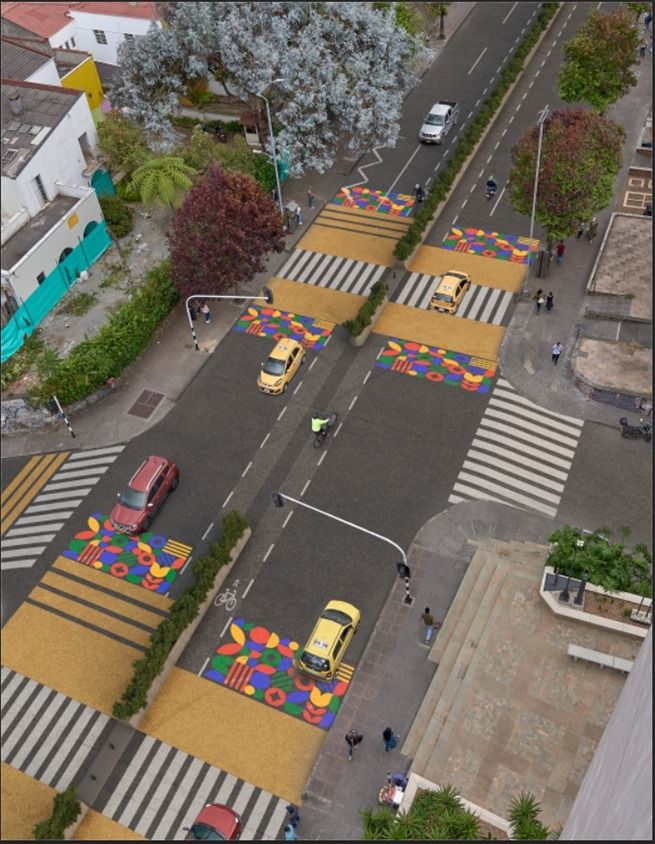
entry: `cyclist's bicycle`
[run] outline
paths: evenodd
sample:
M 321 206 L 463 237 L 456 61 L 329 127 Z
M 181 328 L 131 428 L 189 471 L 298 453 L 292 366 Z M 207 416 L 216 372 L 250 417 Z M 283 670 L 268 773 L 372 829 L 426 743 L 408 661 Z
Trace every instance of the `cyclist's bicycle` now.
M 329 415 L 327 423 L 323 428 L 321 432 L 314 434 L 314 448 L 320 448 L 327 438 L 329 429 L 335 426 L 338 419 L 338 413 L 333 413 Z

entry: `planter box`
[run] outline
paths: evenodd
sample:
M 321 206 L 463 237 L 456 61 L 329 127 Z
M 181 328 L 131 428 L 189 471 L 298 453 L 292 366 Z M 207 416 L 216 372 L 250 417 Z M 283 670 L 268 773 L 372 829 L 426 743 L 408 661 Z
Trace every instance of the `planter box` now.
M 364 328 L 360 334 L 356 335 L 349 335 L 349 344 L 354 347 L 359 347 L 363 346 L 373 329 L 375 324 L 386 304 L 388 300 L 386 293 L 384 298 L 373 314 L 370 324 Z
M 230 562 L 221 568 L 216 577 L 214 585 L 199 609 L 198 614 L 191 624 L 186 628 L 175 643 L 161 672 L 153 682 L 147 696 L 146 705 L 137 713 L 128 719 L 127 723 L 136 730 L 145 716 L 148 707 L 160 691 L 172 669 L 203 619 L 206 612 L 213 603 L 223 583 L 243 549 L 251 537 L 252 529 L 248 527 L 230 553 Z

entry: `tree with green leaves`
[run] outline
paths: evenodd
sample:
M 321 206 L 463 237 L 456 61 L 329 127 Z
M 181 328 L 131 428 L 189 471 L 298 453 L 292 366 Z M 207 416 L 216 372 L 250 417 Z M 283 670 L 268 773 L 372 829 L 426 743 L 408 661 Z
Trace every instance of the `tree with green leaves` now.
M 578 229 L 580 222 L 588 222 L 613 199 L 615 177 L 621 166 L 624 129 L 596 112 L 580 107 L 555 111 L 544 123 L 535 218 L 546 229 L 549 249 L 555 240 L 566 238 Z M 519 213 L 530 215 L 532 207 L 539 129 L 536 125 L 524 135 L 512 149 L 512 167 L 508 181 L 510 202 Z
M 437 12 L 439 16 L 439 33 L 438 38 L 441 40 L 445 39 L 445 25 L 444 20 L 448 12 L 449 3 L 441 2 L 435 4 L 437 7 Z
M 624 8 L 610 13 L 592 12 L 577 32 L 574 38 L 563 45 L 564 59 L 559 81 L 561 99 L 565 102 L 587 102 L 602 115 L 613 103 L 626 94 L 637 81 L 633 69 L 637 62 L 640 33 Z
M 202 293 L 222 295 L 238 284 L 250 281 L 255 274 L 264 270 L 264 259 L 272 251 L 281 252 L 285 245 L 279 213 L 270 196 L 265 194 L 252 178 L 238 173 L 227 172 L 213 162 L 203 178 L 190 190 L 174 220 L 170 243 L 173 281 L 183 297 Z
M 637 23 L 642 14 L 644 14 L 652 9 L 652 3 L 648 2 L 628 2 L 624 4 L 630 12 L 635 15 L 635 23 Z
M 146 206 L 150 206 L 155 202 L 168 205 L 175 211 L 175 204 L 192 187 L 191 175 L 196 175 L 196 170 L 185 163 L 182 158 L 175 156 L 162 156 L 152 159 L 139 167 L 133 172 L 131 181 L 127 187 L 128 191 L 137 192 Z
M 98 141 L 100 150 L 105 157 L 109 168 L 117 174 L 121 171 L 128 179 L 136 168 L 145 163 L 152 155 L 146 143 L 142 130 L 118 109 L 112 109 L 98 127 Z
M 565 525 L 550 535 L 549 539 L 551 546 L 545 563 L 561 574 L 575 578 L 580 578 L 584 575 L 588 581 L 608 591 L 622 591 L 646 597 L 652 595 L 652 556 L 645 544 L 635 544 L 633 551 L 628 551 L 623 543 L 611 542 L 612 531 L 607 528 L 598 528 L 590 534 L 582 534 L 580 529 L 569 525 Z M 621 530 L 625 542 L 630 530 L 625 528 Z M 580 539 L 585 543 L 581 548 L 575 545 Z

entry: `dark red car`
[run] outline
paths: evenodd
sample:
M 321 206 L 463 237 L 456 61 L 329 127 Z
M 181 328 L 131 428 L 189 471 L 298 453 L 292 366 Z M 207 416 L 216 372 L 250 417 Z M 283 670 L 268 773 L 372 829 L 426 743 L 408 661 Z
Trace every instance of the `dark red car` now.
M 126 489 L 118 495 L 118 502 L 114 507 L 110 515 L 110 521 L 115 530 L 120 533 L 137 534 L 148 530 L 155 514 L 169 493 L 177 488 L 179 481 L 179 471 L 174 463 L 163 457 L 149 456 L 143 462 L 131 479 Z
M 190 828 L 184 828 L 188 833 L 185 840 L 239 840 L 242 830 L 240 816 L 235 812 L 223 804 L 206 804 L 199 814 Z

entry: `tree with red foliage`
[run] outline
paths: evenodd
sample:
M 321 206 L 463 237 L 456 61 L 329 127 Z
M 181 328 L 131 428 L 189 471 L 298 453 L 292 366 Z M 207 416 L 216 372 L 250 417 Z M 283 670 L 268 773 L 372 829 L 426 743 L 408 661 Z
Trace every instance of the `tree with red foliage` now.
M 271 251 L 281 252 L 284 247 L 283 231 L 278 210 L 273 202 L 250 177 L 238 173 L 224 171 L 217 164 L 212 164 L 203 179 L 190 190 L 176 214 L 169 239 L 173 282 L 183 298 L 196 294 L 223 294 L 240 283 L 246 283 L 257 273 L 265 270 L 264 259 Z

